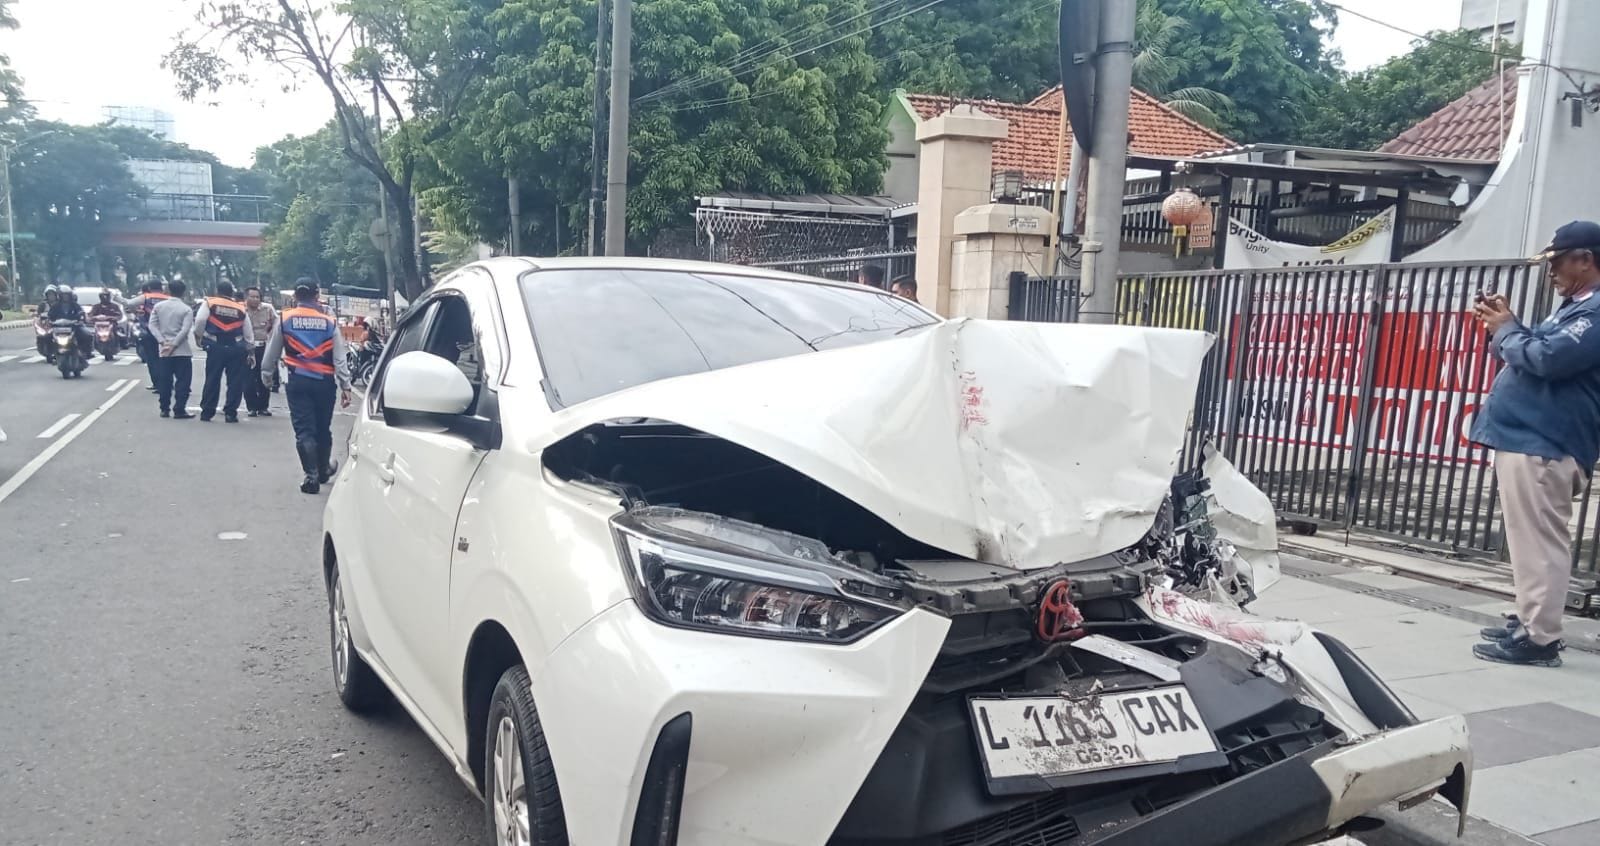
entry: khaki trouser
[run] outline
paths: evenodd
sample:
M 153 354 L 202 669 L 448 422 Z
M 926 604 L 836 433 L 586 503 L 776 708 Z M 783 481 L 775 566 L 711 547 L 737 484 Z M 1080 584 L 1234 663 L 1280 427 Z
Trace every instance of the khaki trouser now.
M 1517 613 L 1535 643 L 1542 645 L 1561 639 L 1565 601 L 1570 577 L 1572 540 L 1568 526 L 1575 498 L 1582 493 L 1587 478 L 1571 456 L 1556 460 L 1498 450 L 1494 456 L 1498 490 L 1503 507 L 1505 531 L 1514 577 Z

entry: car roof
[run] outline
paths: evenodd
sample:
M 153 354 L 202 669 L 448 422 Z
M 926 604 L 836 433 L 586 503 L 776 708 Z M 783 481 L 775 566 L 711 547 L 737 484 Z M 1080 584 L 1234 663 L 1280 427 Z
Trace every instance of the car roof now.
M 773 268 L 690 260 L 634 257 L 499 257 L 478 261 L 466 266 L 484 268 L 499 280 L 516 280 L 525 272 L 531 270 L 594 269 L 648 270 L 708 273 L 742 276 L 836 287 L 854 290 L 860 288 L 856 284 L 793 273 Z

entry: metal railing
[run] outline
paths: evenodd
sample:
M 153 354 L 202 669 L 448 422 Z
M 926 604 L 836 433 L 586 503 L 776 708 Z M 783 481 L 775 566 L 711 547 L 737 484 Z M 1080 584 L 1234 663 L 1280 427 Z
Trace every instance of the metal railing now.
M 1127 275 L 1118 279 L 1115 306 L 1117 323 L 1204 330 L 1217 339 L 1202 368 L 1183 460 L 1190 467 L 1207 441 L 1214 443 L 1271 498 L 1281 514 L 1462 553 L 1502 557 L 1505 537 L 1489 451 L 1469 441 L 1471 422 L 1500 366 L 1489 351 L 1489 339 L 1471 316 L 1478 292 L 1501 292 L 1524 322 L 1538 321 L 1553 307 L 1551 288 L 1525 260 L 1463 264 L 1394 264 L 1306 269 L 1234 270 Z M 1078 282 L 1071 277 L 1013 279 L 1011 319 L 1065 321 L 1076 319 Z M 1573 515 L 1573 566 L 1591 578 L 1600 568 L 1600 500 L 1590 487 Z
M 915 276 L 916 254 L 914 248 L 900 251 L 853 254 L 808 259 L 753 263 L 753 266 L 773 268 L 779 270 L 841 281 L 855 281 L 857 275 L 862 268 L 869 265 L 879 266 L 885 269 L 884 285 L 901 276 Z

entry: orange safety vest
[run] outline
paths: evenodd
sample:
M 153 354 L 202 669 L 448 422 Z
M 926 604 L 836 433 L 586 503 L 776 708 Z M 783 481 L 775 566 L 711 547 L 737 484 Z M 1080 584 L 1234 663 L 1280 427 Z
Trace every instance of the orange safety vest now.
M 284 361 L 291 374 L 325 380 L 335 372 L 334 341 L 337 331 L 334 321 L 321 311 L 308 307 L 298 306 L 285 310 L 280 317 L 280 330 L 284 345 Z
M 163 300 L 170 299 L 170 295 L 160 292 L 149 292 L 144 294 L 140 306 L 139 320 L 141 324 L 147 326 L 151 314 L 158 303 Z
M 217 340 L 237 345 L 243 338 L 243 332 L 245 313 L 243 305 L 233 300 L 220 297 L 208 297 L 206 301 L 208 308 L 208 319 L 205 333 Z

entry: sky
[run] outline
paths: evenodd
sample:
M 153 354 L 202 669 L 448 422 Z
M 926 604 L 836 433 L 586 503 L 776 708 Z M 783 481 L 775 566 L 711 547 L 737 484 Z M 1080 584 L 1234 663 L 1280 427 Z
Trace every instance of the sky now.
M 261 69 L 261 82 L 249 88 L 233 87 L 190 103 L 180 99 L 172 76 L 159 65 L 177 33 L 191 24 L 196 0 L 17 0 L 13 8 L 22 26 L 18 31 L 0 34 L 0 52 L 8 55 L 24 79 L 25 91 L 42 117 L 80 123 L 98 122 L 105 104 L 158 108 L 174 115 L 175 140 L 216 153 L 225 163 L 249 166 L 255 149 L 288 135 L 312 133 L 333 116 L 328 96 L 313 79 L 297 85 L 295 81 Z M 1461 0 L 1336 0 L 1340 5 L 1417 32 L 1456 27 Z M 1333 38 L 1350 70 L 1364 69 L 1408 50 L 1411 37 L 1346 14 Z

